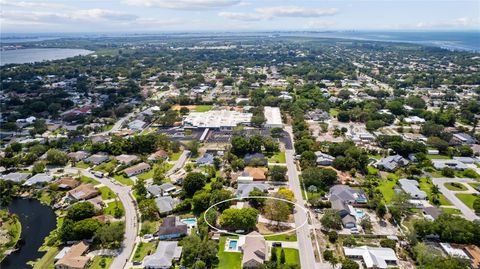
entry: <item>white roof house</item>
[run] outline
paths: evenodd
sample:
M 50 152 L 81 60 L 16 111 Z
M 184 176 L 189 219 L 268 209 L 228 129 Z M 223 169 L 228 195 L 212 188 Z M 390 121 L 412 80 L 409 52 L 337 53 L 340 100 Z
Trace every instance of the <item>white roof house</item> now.
M 26 186 L 31 186 L 36 184 L 41 183 L 49 182 L 53 180 L 53 177 L 45 173 L 38 173 L 40 174 L 36 174 L 24 182 L 26 183 L 22 184 Z
M 367 268 L 387 268 L 390 266 L 396 266 L 398 259 L 395 253 L 395 251 L 389 248 L 382 248 L 363 246 L 352 248 L 344 247 L 345 256 L 355 259 L 363 259 L 364 262 Z
M 422 199 L 422 200 L 427 198 L 427 196 L 425 192 L 419 189 L 419 185 L 418 181 L 414 180 L 406 179 L 400 179 L 399 182 L 401 186 L 401 187 L 406 193 L 410 194 L 413 199 Z
M 458 248 L 454 248 L 448 243 L 440 243 L 440 245 L 443 251 L 450 256 L 466 259 L 470 259 L 467 255 L 463 250 Z
M 425 119 L 421 118 L 417 116 L 412 116 L 404 118 L 404 121 L 407 123 L 415 123 L 413 124 L 421 123 L 425 123 Z
M 441 170 L 446 167 L 453 168 L 451 169 L 458 170 L 463 170 L 468 168 L 468 166 L 462 162 L 458 160 L 454 159 L 450 160 L 437 159 L 439 160 L 432 160 L 432 164 L 437 170 Z
M 283 125 L 280 111 L 279 107 L 271 107 L 267 106 L 265 107 L 264 108 L 264 115 L 266 119 L 265 127 L 270 128 L 283 128 Z

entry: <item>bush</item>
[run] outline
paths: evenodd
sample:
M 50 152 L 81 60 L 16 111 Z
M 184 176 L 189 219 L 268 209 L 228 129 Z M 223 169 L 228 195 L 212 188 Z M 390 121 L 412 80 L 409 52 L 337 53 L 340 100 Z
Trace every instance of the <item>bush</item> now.
M 338 237 L 338 233 L 335 231 L 331 231 L 329 232 L 328 233 L 328 238 L 331 243 L 335 243 L 337 241 Z
M 446 177 L 453 177 L 455 176 L 455 172 L 452 168 L 448 167 L 444 167 L 442 170 L 442 175 Z
M 384 239 L 380 241 L 380 245 L 385 248 L 388 248 L 395 249 L 396 245 L 396 244 L 395 240 L 388 239 Z

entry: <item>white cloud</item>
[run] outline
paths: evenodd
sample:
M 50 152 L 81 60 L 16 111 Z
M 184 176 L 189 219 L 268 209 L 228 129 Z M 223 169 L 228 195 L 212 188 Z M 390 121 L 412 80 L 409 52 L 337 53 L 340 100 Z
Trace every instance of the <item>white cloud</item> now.
M 11 7 L 24 8 L 45 9 L 50 9 L 67 8 L 67 6 L 63 4 L 54 3 L 40 2 L 17 1 L 16 1 L 0 0 L 0 5 L 4 7 Z
M 194 10 L 198 9 L 219 8 L 233 6 L 242 2 L 239 0 L 124 0 L 123 2 L 130 5 L 149 7 L 156 7 L 173 9 Z
M 425 29 L 432 28 L 469 28 L 480 27 L 480 20 L 478 19 L 474 19 L 467 17 L 461 17 L 463 18 L 458 18 L 454 20 L 448 21 L 438 22 L 420 22 L 415 25 L 416 28 L 427 28 Z
M 79 10 L 73 13 L 72 19 L 83 20 L 103 20 L 124 21 L 129 21 L 137 19 L 138 16 L 131 14 L 120 12 L 113 11 L 102 9 L 89 9 L 85 10 Z
M 323 9 L 317 8 L 308 8 L 292 6 L 277 6 L 279 7 L 260 8 L 256 8 L 256 12 L 272 16 L 281 17 L 317 17 L 334 15 L 338 13 L 338 9 L 334 8 Z
M 325 9 L 313 8 L 308 8 L 292 6 L 276 6 L 278 7 L 260 8 L 256 8 L 254 12 L 220 12 L 218 15 L 225 18 L 234 20 L 249 21 L 264 20 L 271 19 L 277 17 L 303 17 L 301 18 L 310 17 L 318 17 L 329 16 L 334 15 L 338 13 L 338 9 L 332 8 Z

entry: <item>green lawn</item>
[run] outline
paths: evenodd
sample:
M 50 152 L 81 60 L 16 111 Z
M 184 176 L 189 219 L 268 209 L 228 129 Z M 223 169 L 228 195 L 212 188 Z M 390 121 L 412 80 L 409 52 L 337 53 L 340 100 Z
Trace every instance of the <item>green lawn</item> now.
M 143 221 L 141 224 L 141 228 L 140 233 L 142 236 L 146 234 L 152 234 L 156 232 L 157 231 L 160 224 L 160 221 Z
M 117 165 L 117 161 L 114 159 L 111 160 L 103 163 L 93 168 L 94 171 L 100 171 L 106 173 L 107 173 L 114 170 L 114 169 Z
M 464 194 L 458 193 L 460 194 L 455 194 L 462 202 L 470 208 L 473 209 L 473 204 L 476 199 L 480 199 L 480 197 L 472 194 Z
M 265 239 L 269 241 L 284 241 L 293 242 L 297 241 L 297 238 L 296 233 L 291 233 L 289 234 L 285 234 L 269 236 L 265 236 Z
M 219 250 L 218 254 L 219 262 L 217 268 L 220 269 L 241 269 L 241 262 L 242 254 L 238 252 L 226 252 L 224 251 L 225 247 L 225 244 L 227 237 L 222 236 L 220 239 L 219 246 Z M 236 237 L 229 236 L 229 238 L 234 238 Z
M 419 187 L 422 191 L 426 192 L 430 200 L 431 200 L 431 189 L 433 185 L 427 178 L 420 178 L 419 181 Z M 438 199 L 440 203 L 440 205 L 452 205 L 450 201 L 442 194 L 438 194 Z
M 123 216 L 124 214 L 124 209 L 123 204 L 119 201 L 114 201 L 109 203 L 106 205 L 108 206 L 103 209 L 104 214 L 113 216 L 115 215 L 115 211 L 117 207 L 121 210 L 122 214 L 120 215 Z
M 38 260 L 35 264 L 33 268 L 34 269 L 51 269 L 55 268 L 54 262 L 54 257 L 58 254 L 59 250 L 57 247 L 50 247 L 47 252 L 43 255 L 43 257 Z
M 153 177 L 153 173 L 154 173 L 153 169 L 148 170 L 150 171 L 137 175 L 137 178 L 145 180 L 149 179 Z
M 283 249 L 285 254 L 285 258 L 286 262 L 284 263 L 291 265 L 300 265 L 299 253 L 297 249 L 287 248 L 276 248 L 277 252 L 277 261 L 280 265 L 281 250 Z
M 384 199 L 387 204 L 390 203 L 390 202 L 393 197 L 395 193 L 394 191 L 395 181 L 391 180 L 380 180 L 380 183 L 378 187 L 377 188 L 383 195 Z
M 117 197 L 117 195 L 109 188 L 105 186 L 98 188 L 98 190 L 101 194 L 103 200 L 106 200 L 111 199 Z
M 145 242 L 140 242 L 136 250 L 134 255 L 133 260 L 137 261 L 141 261 L 149 254 L 154 252 L 157 246 L 158 242 L 156 241 L 152 242 L 150 242 L 144 243 Z
M 444 184 L 447 189 L 454 191 L 464 191 L 469 190 L 461 183 L 455 183 L 449 182 Z
M 109 256 L 95 256 L 91 263 L 88 267 L 88 269 L 102 269 L 109 268 L 113 260 L 113 258 Z M 103 259 L 104 266 L 101 266 L 101 265 Z
M 331 108 L 329 111 L 330 116 L 335 117 L 339 114 L 339 110 L 334 108 Z
M 198 112 L 205 112 L 209 111 L 214 107 L 211 105 L 198 105 L 195 107 L 195 111 Z
M 475 189 L 479 187 L 480 187 L 480 183 L 468 183 L 469 185 Z
M 82 161 L 77 163 L 76 163 L 75 167 L 85 169 L 89 167 L 89 164 L 85 163 Z
M 367 166 L 368 174 L 371 175 L 377 175 L 379 171 L 378 169 L 372 166 Z
M 269 158 L 268 157 L 268 162 L 271 163 L 286 163 L 286 161 L 285 152 L 280 152 L 276 154 Z
M 184 152 L 180 151 L 176 153 L 171 153 L 169 157 L 169 160 L 173 161 L 177 161 L 182 154 Z
M 114 175 L 113 178 L 119 182 L 124 185 L 128 185 L 130 186 L 134 184 L 133 180 L 129 178 L 124 176 L 125 175 Z
M 459 209 L 455 208 L 440 208 L 444 213 L 451 214 L 461 214 L 461 211 Z
M 82 175 L 80 178 L 80 180 L 81 182 L 86 184 L 90 183 L 94 185 L 96 185 L 100 184 L 100 182 L 92 178 L 87 177 Z

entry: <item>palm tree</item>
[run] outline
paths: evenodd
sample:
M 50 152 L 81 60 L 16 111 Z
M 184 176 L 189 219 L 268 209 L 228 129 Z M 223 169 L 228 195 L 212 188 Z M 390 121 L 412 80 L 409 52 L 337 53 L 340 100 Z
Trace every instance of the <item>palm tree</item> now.
M 339 261 L 337 257 L 334 256 L 328 261 L 332 266 L 334 269 L 336 266 L 339 262 Z
M 431 190 L 431 194 L 434 196 L 438 196 L 440 194 L 440 190 L 438 186 L 436 185 L 432 185 Z

